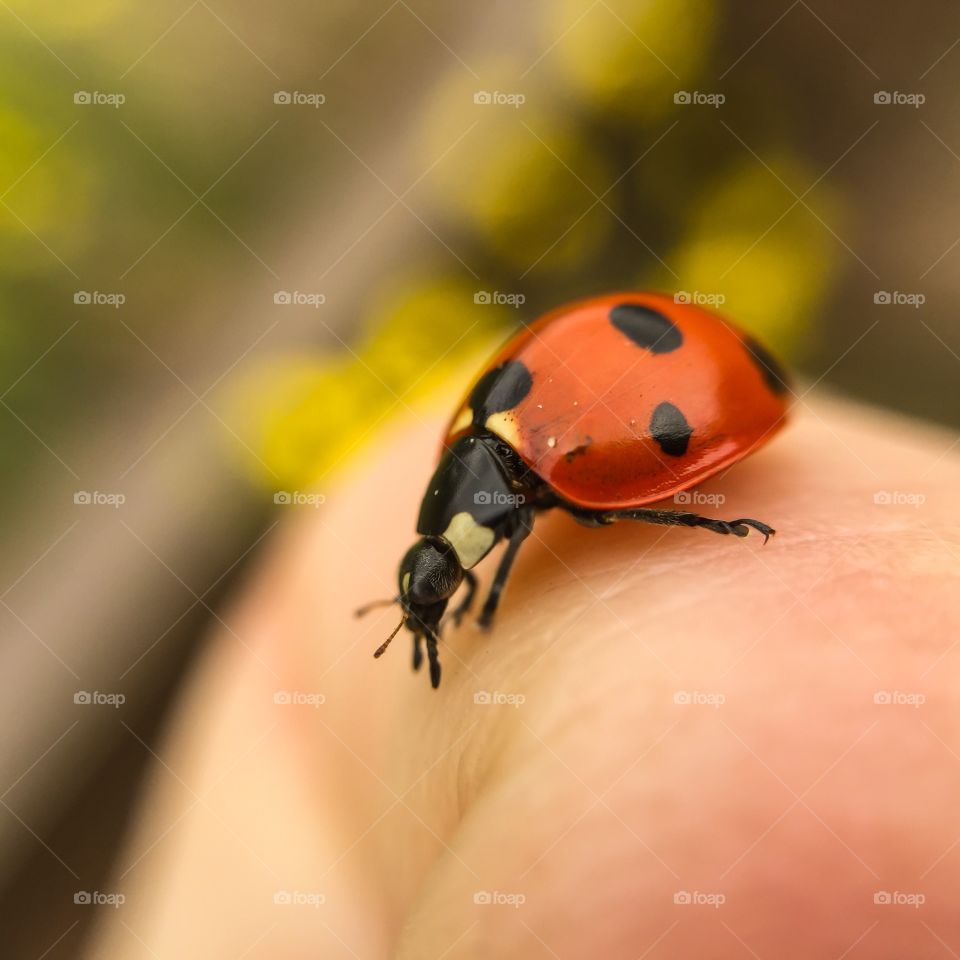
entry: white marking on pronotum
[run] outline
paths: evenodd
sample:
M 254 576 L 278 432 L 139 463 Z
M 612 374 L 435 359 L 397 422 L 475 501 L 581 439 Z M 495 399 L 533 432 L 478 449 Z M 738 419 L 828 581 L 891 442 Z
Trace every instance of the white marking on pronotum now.
M 490 528 L 479 524 L 469 512 L 464 511 L 455 514 L 442 536 L 452 545 L 462 566 L 467 570 L 475 565 L 492 547 L 495 537 L 494 531 Z
M 488 415 L 484 426 L 516 449 L 520 447 L 520 439 L 515 419 L 508 410 Z

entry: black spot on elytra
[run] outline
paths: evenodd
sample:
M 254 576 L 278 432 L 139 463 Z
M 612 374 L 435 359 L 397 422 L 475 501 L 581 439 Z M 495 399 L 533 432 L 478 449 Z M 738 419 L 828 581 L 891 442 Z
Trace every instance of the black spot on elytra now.
M 579 445 L 566 452 L 564 456 L 567 463 L 571 463 L 579 456 L 585 455 L 590 446 L 591 441 L 588 438 L 587 442 Z
M 679 328 L 668 318 L 657 310 L 644 306 L 626 303 L 615 306 L 610 312 L 609 317 L 612 324 L 639 346 L 655 354 L 669 353 L 679 348 L 683 342 L 683 336 Z
M 526 397 L 532 386 L 532 375 L 524 364 L 517 360 L 508 360 L 484 374 L 473 389 L 469 399 L 469 405 L 473 413 L 473 423 L 481 427 L 491 414 L 513 409 Z
M 676 406 L 668 402 L 662 402 L 654 409 L 649 426 L 651 435 L 665 454 L 677 457 L 684 455 L 687 451 L 689 440 L 693 431 L 683 414 Z
M 752 337 L 744 336 L 744 344 L 751 359 L 763 377 L 769 389 L 777 395 L 786 394 L 789 388 L 789 384 L 786 374 L 783 369 L 770 353 Z

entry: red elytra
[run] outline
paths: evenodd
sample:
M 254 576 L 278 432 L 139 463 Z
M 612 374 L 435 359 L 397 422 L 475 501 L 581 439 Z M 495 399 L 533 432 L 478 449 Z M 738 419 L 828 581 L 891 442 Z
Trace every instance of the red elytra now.
M 788 409 L 788 382 L 773 358 L 753 339 L 713 311 L 658 293 L 619 292 L 579 301 L 547 313 L 509 339 L 472 384 L 446 432 L 445 447 L 468 431 L 476 413 L 470 409 L 470 397 L 485 374 L 509 361 L 520 361 L 531 375 L 531 388 L 513 408 L 487 416 L 484 426 L 509 444 L 527 465 L 565 500 L 588 509 L 608 509 L 649 504 L 690 488 L 757 449 L 784 425 Z M 652 428 L 658 408 L 682 415 L 672 443 L 658 441 Z M 672 329 L 643 316 L 644 307 L 670 323 Z M 628 306 L 619 325 L 611 319 L 622 305 Z M 684 420 L 690 433 L 683 444 Z

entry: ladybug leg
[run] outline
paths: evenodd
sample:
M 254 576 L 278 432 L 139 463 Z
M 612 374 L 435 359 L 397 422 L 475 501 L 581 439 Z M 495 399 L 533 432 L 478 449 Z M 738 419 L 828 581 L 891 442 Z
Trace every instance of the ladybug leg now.
M 423 654 L 421 644 L 421 636 L 418 632 L 413 635 L 413 648 L 412 665 L 414 671 L 419 671 L 423 660 Z
M 427 656 L 429 663 L 431 686 L 435 689 L 439 686 L 441 671 L 438 650 L 438 637 L 436 633 L 428 629 L 416 631 L 413 636 L 413 671 L 419 671 L 424 659 L 421 641 L 425 641 Z
M 571 511 L 575 519 L 588 526 L 600 526 L 609 524 L 621 519 L 626 519 L 662 525 L 672 525 L 704 528 L 723 535 L 732 535 L 742 538 L 747 536 L 751 528 L 762 534 L 765 542 L 776 532 L 773 528 L 759 521 L 747 518 L 727 521 L 704 517 L 697 514 L 673 511 L 664 511 L 641 508 L 607 511 L 595 511 L 583 510 Z
M 499 602 L 500 597 L 519 549 L 523 542 L 532 531 L 533 521 L 533 510 L 528 510 L 519 511 L 519 522 L 509 539 L 506 549 L 502 557 L 490 589 L 477 622 L 481 628 L 486 629 L 490 627 Z
M 455 607 L 449 616 L 458 627 L 463 617 L 469 610 L 475 597 L 477 588 L 477 579 L 474 573 L 470 570 L 464 570 L 463 574 L 466 587 L 466 591 L 465 595 L 459 604 Z
M 431 685 L 433 689 L 439 688 L 441 673 L 441 668 L 438 653 L 438 643 L 436 634 L 429 630 L 425 635 L 426 646 L 429 663 Z

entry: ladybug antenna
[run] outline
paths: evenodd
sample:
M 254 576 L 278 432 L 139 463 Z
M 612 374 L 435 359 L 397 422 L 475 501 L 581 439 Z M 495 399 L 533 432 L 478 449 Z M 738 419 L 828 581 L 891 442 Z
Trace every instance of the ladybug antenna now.
M 392 605 L 400 601 L 398 597 L 372 601 L 358 608 L 354 612 L 354 616 L 358 618 L 362 617 L 372 610 L 380 607 Z
M 397 626 L 387 638 L 376 650 L 373 654 L 374 658 L 379 658 L 386 651 L 392 640 L 406 623 L 406 618 L 405 615 Z

